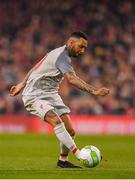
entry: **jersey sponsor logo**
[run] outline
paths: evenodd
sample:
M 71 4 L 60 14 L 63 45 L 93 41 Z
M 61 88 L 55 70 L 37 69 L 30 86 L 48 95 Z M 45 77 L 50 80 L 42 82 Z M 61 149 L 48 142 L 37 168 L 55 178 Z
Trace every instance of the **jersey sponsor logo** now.
M 59 86 L 59 84 L 60 84 L 62 80 L 62 76 L 58 76 L 60 77 L 56 76 L 57 77 L 50 76 L 42 76 L 34 85 L 35 88 L 39 87 L 38 88 L 38 89 L 50 91 L 51 90 L 58 90 Z

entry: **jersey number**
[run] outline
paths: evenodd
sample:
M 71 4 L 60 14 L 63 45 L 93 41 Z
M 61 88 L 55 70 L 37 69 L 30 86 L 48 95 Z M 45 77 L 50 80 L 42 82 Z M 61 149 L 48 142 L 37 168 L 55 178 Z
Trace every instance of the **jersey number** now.
M 36 71 L 41 65 L 45 59 L 46 59 L 47 55 L 42 58 L 44 59 L 42 59 L 34 66 L 33 70 Z

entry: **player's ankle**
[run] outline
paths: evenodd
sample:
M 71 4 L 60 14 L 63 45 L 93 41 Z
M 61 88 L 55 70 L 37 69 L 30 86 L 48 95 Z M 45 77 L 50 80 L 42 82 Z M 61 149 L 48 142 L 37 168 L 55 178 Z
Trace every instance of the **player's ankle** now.
M 78 160 L 79 158 L 80 150 L 76 147 L 72 150 L 72 152 L 77 158 Z
M 63 161 L 67 161 L 68 159 L 68 154 L 61 154 L 60 153 L 59 160 Z

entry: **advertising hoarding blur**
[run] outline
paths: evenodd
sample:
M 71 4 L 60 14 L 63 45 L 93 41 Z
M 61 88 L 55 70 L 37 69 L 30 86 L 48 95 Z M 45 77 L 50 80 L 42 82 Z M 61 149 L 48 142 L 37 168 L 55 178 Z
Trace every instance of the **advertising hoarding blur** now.
M 71 116 L 73 126 L 75 130 L 78 134 L 88 134 L 107 135 L 111 134 L 124 135 L 131 135 L 135 134 L 135 116 L 119 116 L 113 115 L 109 116 L 105 115 L 101 116 L 87 116 L 84 115 L 80 116 Z M 18 116 L 15 115 L 11 116 L 1 116 L 0 119 L 0 133 L 53 133 L 53 130 L 51 126 L 46 123 L 43 122 L 37 118 L 33 116 Z

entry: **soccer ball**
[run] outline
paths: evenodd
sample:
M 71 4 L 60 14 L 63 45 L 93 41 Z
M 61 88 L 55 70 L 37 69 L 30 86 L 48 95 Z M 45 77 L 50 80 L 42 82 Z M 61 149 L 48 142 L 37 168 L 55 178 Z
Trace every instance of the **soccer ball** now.
M 80 162 L 83 166 L 91 168 L 97 166 L 100 162 L 102 158 L 99 150 L 97 147 L 90 145 L 88 145 L 86 146 L 80 150 L 79 156 Z

